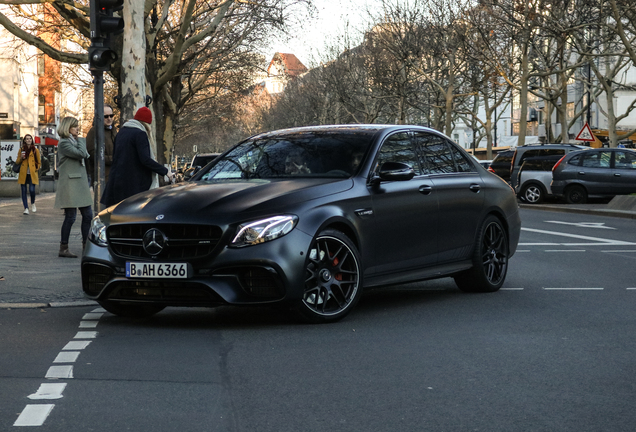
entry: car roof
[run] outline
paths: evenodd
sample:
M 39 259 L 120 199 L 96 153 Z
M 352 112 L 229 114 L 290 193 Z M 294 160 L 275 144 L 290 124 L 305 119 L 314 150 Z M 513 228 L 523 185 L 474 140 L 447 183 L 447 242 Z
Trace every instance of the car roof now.
M 341 124 L 339 125 L 330 125 L 308 126 L 284 129 L 266 132 L 252 136 L 250 139 L 261 139 L 270 137 L 283 136 L 293 134 L 299 134 L 311 132 L 338 133 L 359 133 L 366 134 L 370 136 L 374 135 L 379 132 L 384 132 L 397 131 L 406 129 L 430 132 L 441 136 L 445 136 L 437 130 L 423 126 L 411 125 L 371 124 Z

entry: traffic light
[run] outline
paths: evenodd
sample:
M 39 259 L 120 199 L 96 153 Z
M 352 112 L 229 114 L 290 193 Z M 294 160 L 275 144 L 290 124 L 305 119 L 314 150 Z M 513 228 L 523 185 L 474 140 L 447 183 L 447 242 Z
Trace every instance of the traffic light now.
M 20 122 L 14 122 L 13 125 L 13 139 L 19 140 L 20 138 Z
M 122 32 L 124 27 L 124 21 L 122 17 L 114 16 L 114 12 L 121 10 L 123 7 L 123 0 L 90 0 L 90 17 L 91 39 L 92 44 L 89 49 L 89 67 L 91 71 L 109 71 L 112 63 L 117 60 L 118 56 L 111 46 L 111 40 L 110 35 Z

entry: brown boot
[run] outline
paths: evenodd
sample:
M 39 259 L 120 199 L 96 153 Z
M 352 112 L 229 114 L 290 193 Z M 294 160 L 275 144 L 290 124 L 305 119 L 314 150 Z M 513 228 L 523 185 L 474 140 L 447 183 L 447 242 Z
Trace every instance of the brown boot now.
M 77 255 L 74 254 L 70 252 L 68 248 L 68 244 L 65 244 L 61 243 L 59 252 L 58 256 L 60 257 L 73 258 L 77 258 Z

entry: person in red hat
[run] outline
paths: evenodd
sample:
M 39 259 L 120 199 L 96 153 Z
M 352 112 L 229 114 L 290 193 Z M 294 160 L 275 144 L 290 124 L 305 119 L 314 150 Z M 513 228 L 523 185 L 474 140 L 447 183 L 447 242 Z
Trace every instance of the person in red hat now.
M 115 138 L 112 164 L 108 180 L 105 187 L 100 202 L 108 207 L 136 194 L 147 190 L 158 185 L 157 175 L 167 176 L 171 179 L 174 175 L 169 169 L 156 162 L 151 145 L 152 136 L 150 126 L 152 122 L 152 112 L 146 107 L 142 107 L 137 110 L 134 119 L 126 121 Z

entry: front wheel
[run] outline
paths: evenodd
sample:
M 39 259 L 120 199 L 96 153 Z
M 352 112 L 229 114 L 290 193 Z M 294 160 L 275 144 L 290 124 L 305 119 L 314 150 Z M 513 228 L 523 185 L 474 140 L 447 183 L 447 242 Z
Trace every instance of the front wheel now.
M 356 247 L 344 233 L 331 228 L 320 233 L 314 240 L 309 250 L 306 262 L 306 274 L 305 285 L 302 299 L 297 304 L 297 310 L 305 321 L 313 323 L 321 323 L 334 322 L 340 320 L 350 312 L 361 297 L 362 289 L 362 279 L 360 255 Z
M 520 195 L 527 203 L 532 204 L 538 204 L 542 202 L 545 197 L 545 193 L 539 185 L 535 184 L 531 184 L 523 187 Z
M 565 191 L 565 199 L 568 204 L 585 204 L 587 201 L 587 192 L 585 188 L 579 185 L 573 185 L 568 187 Z
M 159 312 L 165 308 L 166 306 L 147 304 L 122 303 L 108 300 L 97 301 L 105 310 L 117 316 L 133 318 L 145 318 L 153 315 Z
M 473 267 L 454 276 L 455 282 L 459 289 L 466 292 L 495 292 L 502 286 L 507 273 L 508 263 L 508 243 L 507 234 L 501 222 L 497 217 L 490 215 L 486 219 L 481 227 L 473 253 Z

